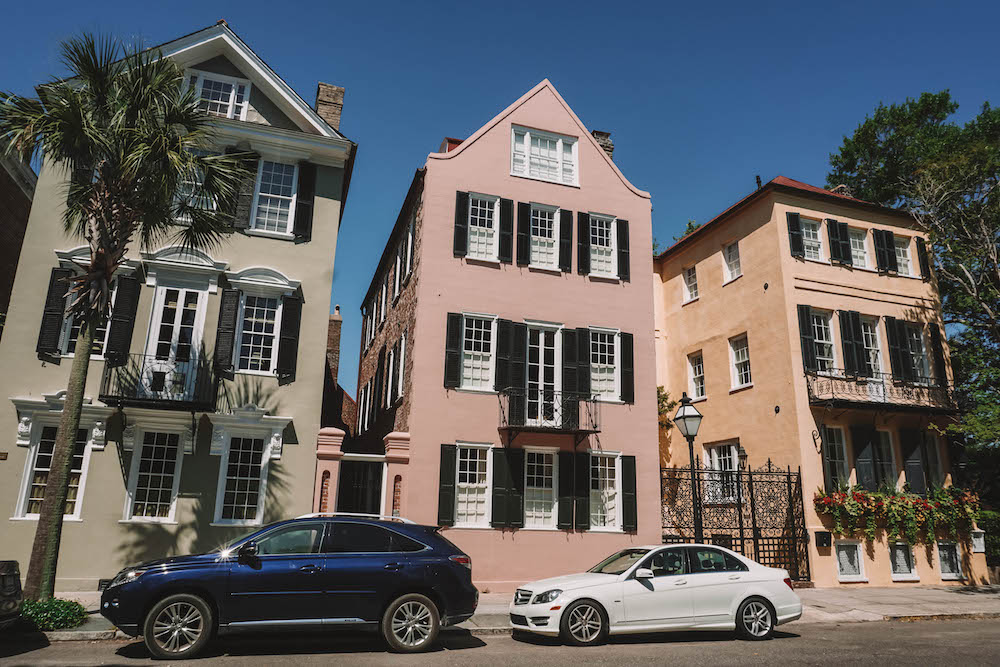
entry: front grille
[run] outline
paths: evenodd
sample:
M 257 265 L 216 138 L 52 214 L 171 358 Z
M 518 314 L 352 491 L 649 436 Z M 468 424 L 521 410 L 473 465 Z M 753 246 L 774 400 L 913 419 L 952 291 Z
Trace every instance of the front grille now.
M 526 617 L 522 615 L 514 614 L 510 614 L 510 621 L 512 625 L 528 626 L 528 622 Z
M 532 624 L 539 626 L 547 626 L 549 619 L 548 617 L 532 617 L 531 620 Z
M 523 605 L 529 603 L 532 595 L 531 591 L 526 590 L 522 589 L 517 589 L 515 594 L 514 601 L 514 605 Z

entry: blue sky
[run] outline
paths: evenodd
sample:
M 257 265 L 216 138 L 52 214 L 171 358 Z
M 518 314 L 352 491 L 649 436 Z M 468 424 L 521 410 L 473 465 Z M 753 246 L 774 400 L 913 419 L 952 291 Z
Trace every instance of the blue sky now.
M 58 42 L 84 29 L 152 44 L 169 40 L 223 19 L 310 103 L 318 79 L 347 87 L 342 132 L 361 145 L 337 250 L 333 302 L 341 305 L 344 318 L 340 380 L 352 394 L 355 388 L 360 327 L 359 306 L 412 175 L 445 135 L 466 137 L 540 80 L 548 77 L 589 128 L 613 131 L 616 163 L 635 185 L 653 193 L 653 235 L 666 246 L 690 218 L 704 222 L 753 189 L 756 173 L 765 181 L 780 174 L 822 186 L 830 153 L 880 101 L 890 102 L 948 87 L 962 106 L 958 118 L 969 118 L 985 100 L 997 102 L 995 69 L 998 2 L 715 2 L 711 3 L 621 2 L 339 2 L 71 2 L 52 0 L 47 3 L 6 3 L 1 31 L 0 88 L 28 95 L 33 85 L 59 72 Z

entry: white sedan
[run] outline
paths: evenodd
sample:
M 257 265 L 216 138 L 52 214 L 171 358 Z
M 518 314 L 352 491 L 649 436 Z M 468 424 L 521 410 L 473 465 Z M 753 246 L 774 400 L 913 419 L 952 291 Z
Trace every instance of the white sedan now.
M 561 637 L 570 644 L 583 646 L 601 643 L 610 635 L 679 630 L 736 630 L 744 639 L 757 640 L 770 639 L 776 626 L 801 618 L 802 605 L 785 570 L 766 567 L 729 550 L 713 545 L 685 544 L 681 545 L 658 545 L 625 549 L 611 556 L 587 572 L 535 581 L 518 589 L 510 606 L 510 620 L 514 630 Z

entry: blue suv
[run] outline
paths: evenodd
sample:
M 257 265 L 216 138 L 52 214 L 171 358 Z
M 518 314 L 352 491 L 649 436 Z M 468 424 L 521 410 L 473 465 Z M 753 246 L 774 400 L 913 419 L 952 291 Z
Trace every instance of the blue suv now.
M 200 652 L 217 631 L 312 628 L 338 626 L 379 628 L 390 648 L 401 653 L 427 650 L 436 640 L 440 627 L 457 624 L 472 616 L 478 603 L 478 592 L 471 582 L 471 558 L 438 533 L 439 528 L 390 517 L 378 518 L 338 514 L 315 514 L 275 523 L 209 553 L 161 559 L 120 571 L 102 595 L 101 613 L 126 634 L 142 637 L 152 656 L 167 659 L 189 658 Z

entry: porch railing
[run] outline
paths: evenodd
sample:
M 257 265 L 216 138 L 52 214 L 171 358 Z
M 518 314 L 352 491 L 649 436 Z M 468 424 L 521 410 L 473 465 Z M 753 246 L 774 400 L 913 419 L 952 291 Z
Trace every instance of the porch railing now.
M 110 405 L 144 407 L 171 410 L 185 410 L 210 412 L 215 411 L 218 387 L 210 362 L 197 356 L 185 361 L 158 359 L 155 355 L 129 354 L 118 363 L 111 360 L 106 364 L 100 390 L 99 399 Z
M 595 395 L 587 393 L 518 388 L 508 388 L 499 391 L 499 428 L 504 429 L 595 433 L 600 432 L 600 403 Z
M 825 371 L 813 371 L 806 374 L 808 394 L 811 404 L 831 403 L 888 406 L 915 409 L 931 409 L 946 412 L 957 411 L 956 397 L 953 386 L 928 377 L 920 377 L 905 381 L 896 378 L 890 373 L 875 373 L 868 377 L 847 374 L 844 369 L 829 369 Z

